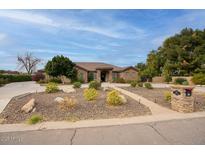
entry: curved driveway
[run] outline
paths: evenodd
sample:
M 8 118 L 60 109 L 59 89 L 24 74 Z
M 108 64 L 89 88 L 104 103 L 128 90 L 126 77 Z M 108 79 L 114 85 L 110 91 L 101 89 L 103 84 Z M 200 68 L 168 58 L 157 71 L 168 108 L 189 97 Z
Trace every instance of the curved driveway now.
M 17 82 L 8 84 L 0 88 L 0 113 L 1 113 L 12 97 L 23 94 L 27 93 L 36 92 L 40 92 L 44 91 L 45 87 L 39 86 L 41 85 L 34 83 L 36 82 L 30 81 L 28 82 Z

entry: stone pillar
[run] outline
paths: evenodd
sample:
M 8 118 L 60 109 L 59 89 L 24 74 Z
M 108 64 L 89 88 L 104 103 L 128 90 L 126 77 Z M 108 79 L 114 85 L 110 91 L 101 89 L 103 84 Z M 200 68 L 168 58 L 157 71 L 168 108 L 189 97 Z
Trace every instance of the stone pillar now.
M 84 78 L 85 83 L 89 82 L 88 81 L 88 72 L 86 70 Z
M 97 70 L 96 79 L 98 82 L 101 82 L 101 71 L 99 70 Z
M 112 70 L 109 71 L 108 80 L 110 82 L 112 82 Z
M 175 86 L 171 86 L 171 108 L 176 111 L 181 112 L 187 113 L 192 112 L 194 112 L 194 98 L 192 94 L 193 88 L 195 87 L 191 86 L 187 86 L 177 85 L 173 85 Z

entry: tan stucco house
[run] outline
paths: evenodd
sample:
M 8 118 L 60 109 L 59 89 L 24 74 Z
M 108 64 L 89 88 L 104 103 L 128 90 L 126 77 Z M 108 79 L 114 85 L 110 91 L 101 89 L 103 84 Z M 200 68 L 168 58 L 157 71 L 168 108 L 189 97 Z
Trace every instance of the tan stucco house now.
M 93 79 L 91 80 L 96 80 L 100 82 L 111 82 L 115 79 L 119 78 L 123 78 L 126 81 L 134 80 L 137 79 L 138 75 L 138 73 L 137 69 L 131 66 L 127 67 L 120 67 L 105 63 L 99 62 L 76 62 L 76 66 L 78 77 L 79 78 L 80 78 L 85 82 L 89 82 L 91 77 Z

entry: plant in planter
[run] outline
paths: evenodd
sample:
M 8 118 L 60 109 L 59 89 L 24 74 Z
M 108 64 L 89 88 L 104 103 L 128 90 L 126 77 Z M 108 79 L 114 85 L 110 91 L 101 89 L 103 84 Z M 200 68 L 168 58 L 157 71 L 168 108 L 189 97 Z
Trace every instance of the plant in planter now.
M 88 101 L 96 100 L 97 96 L 98 98 L 98 93 L 96 89 L 92 88 L 87 88 L 89 89 L 85 89 L 83 94 L 84 98 Z
M 45 92 L 46 91 L 48 93 L 54 93 L 59 91 L 59 89 L 56 83 L 51 82 L 47 84 Z
M 180 85 L 183 85 L 183 83 L 186 84 L 186 82 L 188 82 L 187 79 L 184 78 L 177 78 L 175 79 L 175 84 L 180 84 Z M 184 83 L 185 82 L 185 83 Z

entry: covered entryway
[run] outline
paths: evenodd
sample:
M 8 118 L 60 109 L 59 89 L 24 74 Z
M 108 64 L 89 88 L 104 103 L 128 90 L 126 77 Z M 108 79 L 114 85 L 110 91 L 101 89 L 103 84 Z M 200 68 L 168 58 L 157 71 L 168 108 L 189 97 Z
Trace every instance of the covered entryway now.
M 109 72 L 107 71 L 101 71 L 101 82 L 107 82 L 108 80 L 108 76 Z
M 96 69 L 97 71 L 97 81 L 100 82 L 112 82 L 112 69 L 114 68 L 98 68 Z

